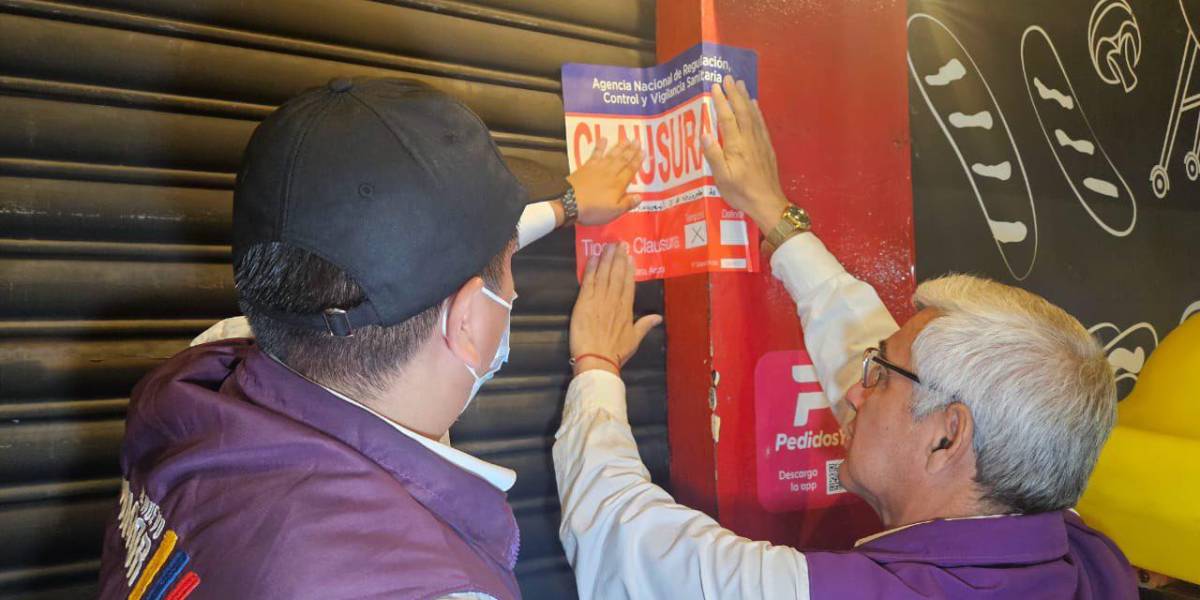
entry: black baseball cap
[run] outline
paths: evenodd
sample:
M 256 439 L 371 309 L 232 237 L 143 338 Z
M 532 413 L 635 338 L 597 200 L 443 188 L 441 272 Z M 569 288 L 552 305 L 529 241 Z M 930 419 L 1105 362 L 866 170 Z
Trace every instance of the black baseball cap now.
M 399 79 L 335 79 L 323 87 L 306 91 L 283 104 L 257 127 L 245 152 L 234 195 L 233 260 L 237 265 L 248 249 L 257 244 L 279 242 L 309 251 L 347 272 L 363 290 L 366 298 L 359 306 L 334 308 L 308 315 L 285 313 L 268 306 L 254 306 L 259 312 L 290 325 L 345 336 L 361 326 L 399 324 L 445 299 L 479 271 L 509 242 L 526 203 L 558 196 L 565 190 L 565 181 L 531 161 L 514 160 L 510 170 L 480 118 L 459 101 L 418 81 Z

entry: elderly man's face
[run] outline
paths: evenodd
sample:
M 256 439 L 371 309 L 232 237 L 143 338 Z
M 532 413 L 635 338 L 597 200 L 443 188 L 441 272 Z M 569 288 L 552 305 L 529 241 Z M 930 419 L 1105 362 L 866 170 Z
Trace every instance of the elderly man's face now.
M 914 420 L 911 411 L 915 383 L 894 372 L 886 371 L 881 381 L 873 387 L 864 389 L 860 381 L 847 392 L 847 400 L 855 410 L 854 417 L 844 426 L 847 457 L 840 473 L 844 487 L 867 500 L 887 522 L 887 509 L 919 489 L 929 449 L 925 446 L 928 433 L 923 431 L 923 424 Z M 880 346 L 884 359 L 913 372 L 911 346 L 917 335 L 938 313 L 923 309 Z

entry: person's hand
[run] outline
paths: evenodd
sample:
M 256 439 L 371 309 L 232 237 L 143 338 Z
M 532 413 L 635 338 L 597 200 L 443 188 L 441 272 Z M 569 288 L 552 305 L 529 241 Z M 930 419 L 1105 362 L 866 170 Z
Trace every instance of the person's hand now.
M 566 178 L 575 191 L 578 208 L 578 222 L 583 225 L 604 225 L 624 214 L 639 204 L 641 199 L 637 194 L 627 194 L 627 189 L 641 165 L 643 155 L 640 145 L 629 140 L 622 142 L 610 151 L 606 151 L 607 139 L 600 138 L 591 157 Z
M 703 139 L 705 156 L 712 167 L 717 186 L 725 200 L 734 208 L 746 212 L 765 233 L 775 227 L 788 203 L 779 181 L 776 159 L 763 116 L 757 102 L 750 99 L 744 82 L 734 82 L 732 77 L 726 76 L 723 85 L 713 85 L 712 94 L 723 144 L 708 134 Z
M 570 324 L 570 352 L 575 361 L 575 374 L 592 369 L 603 369 L 619 375 L 619 368 L 599 358 L 589 357 L 579 358 L 589 354 L 603 357 L 623 366 L 634 354 L 647 333 L 663 321 L 660 315 L 648 315 L 634 322 L 633 307 L 635 286 L 633 261 L 624 244 L 607 246 L 600 256 L 589 258 Z

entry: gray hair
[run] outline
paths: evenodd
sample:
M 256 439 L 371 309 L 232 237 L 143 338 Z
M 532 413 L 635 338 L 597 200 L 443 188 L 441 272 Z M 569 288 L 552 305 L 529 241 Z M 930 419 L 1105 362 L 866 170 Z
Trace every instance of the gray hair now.
M 1100 345 L 1076 319 L 1044 299 L 1024 290 L 969 275 L 951 275 L 920 284 L 913 299 L 917 307 L 935 309 L 939 314 L 918 335 L 912 346 L 913 367 L 927 385 L 914 388 L 913 415 L 919 419 L 953 402 L 961 402 L 970 410 L 975 424 L 973 445 L 977 461 L 976 482 L 984 493 L 983 499 L 1020 513 L 1035 513 L 1069 508 L 1078 501 L 1116 418 L 1116 396 L 1114 376 Z

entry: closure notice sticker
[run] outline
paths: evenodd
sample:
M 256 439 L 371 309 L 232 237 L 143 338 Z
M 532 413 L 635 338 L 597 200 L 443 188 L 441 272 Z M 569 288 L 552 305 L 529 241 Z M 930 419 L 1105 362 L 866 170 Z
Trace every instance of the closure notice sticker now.
M 757 55 L 750 50 L 702 42 L 664 64 L 643 69 L 583 64 L 564 64 L 562 73 L 568 156 L 571 171 L 590 158 L 599 139 L 606 139 L 610 148 L 629 138 L 641 145 L 645 158 L 628 191 L 642 196 L 641 205 L 605 227 L 576 226 L 577 269 L 581 275 L 589 256 L 599 255 L 605 244 L 628 242 L 636 267 L 636 279 L 640 281 L 711 271 L 759 271 L 758 227 L 741 211 L 731 209 L 721 198 L 702 150 L 702 136 L 717 130 L 710 88 L 728 74 L 745 82 L 752 98 L 757 98 Z

